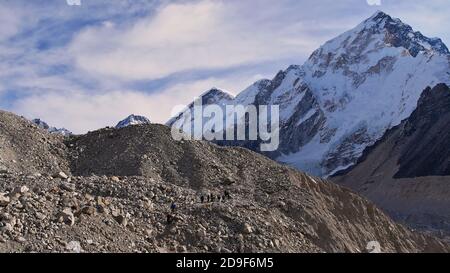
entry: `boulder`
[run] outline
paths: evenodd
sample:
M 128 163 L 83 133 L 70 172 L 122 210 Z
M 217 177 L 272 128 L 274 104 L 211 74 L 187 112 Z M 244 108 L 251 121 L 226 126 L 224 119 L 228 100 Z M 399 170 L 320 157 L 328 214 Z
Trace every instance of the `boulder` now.
M 54 178 L 67 179 L 69 178 L 67 174 L 61 171 L 57 173 L 55 173 L 52 177 Z
M 253 233 L 253 228 L 247 223 L 245 223 L 243 227 L 243 231 L 245 234 L 249 234 Z
M 65 208 L 59 215 L 59 217 L 60 221 L 65 223 L 70 226 L 73 226 L 75 223 L 75 219 L 74 214 L 73 214 L 71 209 L 69 208 Z
M 4 206 L 3 207 L 8 205 L 10 202 L 10 198 L 4 193 L 0 193 L 0 206 Z

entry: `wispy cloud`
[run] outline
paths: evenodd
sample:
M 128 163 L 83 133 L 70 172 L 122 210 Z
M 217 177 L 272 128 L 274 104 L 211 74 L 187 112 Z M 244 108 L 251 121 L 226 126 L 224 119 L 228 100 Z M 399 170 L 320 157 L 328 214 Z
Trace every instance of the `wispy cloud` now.
M 317 43 L 307 37 L 296 39 L 294 34 L 306 33 L 307 27 L 300 24 L 280 26 L 279 32 L 272 32 L 270 28 L 263 26 L 271 23 L 260 20 L 257 13 L 250 17 L 244 17 L 245 9 L 240 10 L 235 8 L 231 2 L 211 1 L 203 1 L 192 3 L 169 4 L 158 9 L 155 16 L 143 18 L 129 27 L 123 28 L 112 23 L 106 23 L 101 26 L 89 28 L 76 36 L 69 50 L 74 56 L 78 67 L 88 72 L 101 76 L 109 76 L 129 80 L 148 79 L 166 77 L 172 74 L 195 69 L 219 69 L 282 58 L 289 56 L 303 56 L 312 50 Z
M 368 17 L 377 9 L 381 9 L 407 22 L 427 35 L 440 37 L 450 42 L 448 16 L 450 8 L 446 0 L 417 1 L 405 0 L 384 0 L 381 7 L 369 6 L 365 0 L 347 0 L 343 1 L 325 0 L 318 1 L 308 0 L 257 0 L 253 1 L 221 0 L 166 1 L 130 0 L 117 1 L 99 0 L 82 1 L 83 6 L 73 7 L 66 5 L 65 0 L 1 1 L 0 11 L 0 107 L 31 118 L 40 117 L 57 126 L 66 127 L 78 133 L 113 124 L 119 119 L 131 113 L 147 115 L 152 121 L 164 123 L 169 117 L 173 105 L 187 103 L 195 96 L 214 86 L 235 94 L 260 77 L 270 77 L 290 64 L 301 64 L 315 48 Z

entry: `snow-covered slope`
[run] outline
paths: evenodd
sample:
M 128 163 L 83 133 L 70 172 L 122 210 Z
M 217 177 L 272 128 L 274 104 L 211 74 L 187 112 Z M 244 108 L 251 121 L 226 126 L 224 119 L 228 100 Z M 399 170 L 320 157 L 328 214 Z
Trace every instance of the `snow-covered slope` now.
M 38 126 L 40 128 L 46 130 L 51 133 L 54 134 L 59 134 L 65 136 L 73 135 L 71 134 L 73 133 L 64 128 L 58 128 L 49 126 L 48 124 L 40 119 L 33 119 L 31 122 Z
M 360 156 L 365 147 L 372 144 L 383 135 L 385 131 L 409 116 L 415 108 L 422 90 L 441 82 L 450 83 L 450 53 L 439 38 L 427 38 L 398 19 L 394 19 L 382 12 L 378 12 L 353 29 L 331 40 L 316 50 L 303 66 L 291 66 L 284 71 L 280 71 L 273 80 L 260 80 L 236 96 L 224 102 L 232 104 L 280 105 L 281 143 L 278 152 L 270 154 L 271 157 L 317 175 L 327 176 L 353 165 Z M 173 124 L 174 118 L 168 124 Z
M 376 14 L 352 30 L 330 41 L 314 52 L 310 58 L 303 66 L 305 73 L 304 80 L 312 90 L 326 116 L 326 122 L 318 135 L 307 145 L 295 153 L 283 155 L 280 160 L 293 164 L 301 168 L 305 162 L 311 161 L 310 150 L 314 151 L 321 163 L 315 173 L 329 174 L 353 164 L 365 148 L 383 135 L 386 129 L 399 124 L 402 120 L 408 117 L 415 108 L 423 88 L 442 82 L 450 82 L 449 51 L 440 39 L 428 39 L 397 19 L 393 19 L 385 13 L 377 12 Z
M 128 126 L 144 124 L 149 124 L 151 123 L 149 119 L 143 116 L 136 115 L 132 114 L 123 120 L 118 123 L 115 127 L 115 128 L 120 129 L 118 128 L 123 128 Z
M 218 105 L 225 108 L 225 105 L 233 104 L 234 97 L 222 90 L 215 88 L 213 88 L 200 95 L 198 99 L 202 106 L 213 105 Z M 179 128 L 182 128 L 183 124 L 189 123 L 191 126 L 191 132 L 194 132 L 193 128 L 194 124 L 194 116 L 186 113 L 192 113 L 194 106 L 194 102 L 192 102 L 176 116 L 171 118 L 166 124 L 166 125 L 170 126 L 174 125 Z M 205 120 L 203 123 L 207 121 Z

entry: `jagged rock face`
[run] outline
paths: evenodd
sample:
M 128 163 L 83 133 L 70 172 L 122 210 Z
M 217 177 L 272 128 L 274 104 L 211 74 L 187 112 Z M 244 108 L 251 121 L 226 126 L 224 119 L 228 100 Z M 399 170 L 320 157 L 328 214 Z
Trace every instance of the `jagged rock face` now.
M 325 121 L 324 113 L 321 110 L 311 90 L 305 85 L 303 85 L 304 91 L 305 92 L 303 97 L 294 110 L 294 114 L 284 123 L 281 135 L 281 147 L 279 151 L 281 153 L 289 153 L 293 151 L 298 151 L 299 147 L 303 146 L 310 142 L 323 126 Z
M 272 81 L 268 81 L 259 82 L 254 86 L 244 91 L 236 97 L 236 103 L 248 102 L 257 106 L 262 105 L 279 105 L 280 113 L 280 144 L 279 149 L 275 152 L 265 153 L 274 159 L 285 153 L 297 152 L 299 148 L 310 142 L 322 127 L 325 121 L 324 114 L 309 86 L 302 81 L 304 74 L 301 68 L 297 66 L 291 66 L 285 71 L 280 71 Z M 238 146 L 253 147 L 254 150 L 259 151 L 259 144 L 256 148 L 250 140 Z M 255 93 L 254 100 L 250 101 L 249 99 L 252 93 Z M 255 92 L 255 87 L 259 91 Z
M 278 152 L 268 155 L 280 161 L 317 175 L 327 176 L 354 164 L 367 146 L 371 145 L 384 134 L 386 130 L 398 124 L 412 113 L 423 89 L 441 82 L 450 83 L 450 55 L 446 46 L 438 38 L 427 38 L 398 19 L 394 19 L 382 12 L 377 13 L 353 29 L 331 40 L 315 51 L 303 66 L 290 66 L 287 70 L 279 72 L 273 80 L 260 80 L 236 96 L 231 104 L 280 104 L 281 144 Z M 228 144 L 245 146 L 254 149 L 259 146 L 252 143 L 227 142 Z
M 450 88 L 444 84 L 440 84 L 435 87 L 425 89 L 418 102 L 417 109 L 399 125 L 387 131 L 383 137 L 374 145 L 364 151 L 363 156 L 355 166 L 339 174 L 333 180 L 339 184 L 349 187 L 366 196 L 395 217 L 416 228 L 425 228 L 439 230 L 443 230 L 444 234 L 450 237 L 450 184 L 448 178 L 450 171 L 448 164 L 450 157 L 450 104 Z
M 118 123 L 115 127 L 116 128 L 123 128 L 129 126 L 144 124 L 149 124 L 151 123 L 149 119 L 143 116 L 136 115 L 132 114 L 123 120 Z
M 428 88 L 424 91 L 416 109 L 403 125 L 402 137 L 408 139 L 408 142 L 403 144 L 402 156 L 399 159 L 399 171 L 396 173 L 395 178 L 411 178 L 425 176 L 446 176 L 450 175 L 450 166 L 448 163 L 450 160 L 450 149 L 445 149 L 450 146 L 450 88 L 444 84 L 440 84 L 432 89 Z

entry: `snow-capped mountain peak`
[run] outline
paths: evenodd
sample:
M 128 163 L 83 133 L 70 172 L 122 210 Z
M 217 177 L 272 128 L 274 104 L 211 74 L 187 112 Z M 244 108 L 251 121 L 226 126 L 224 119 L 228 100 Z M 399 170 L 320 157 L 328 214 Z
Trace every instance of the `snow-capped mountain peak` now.
M 379 11 L 353 29 L 346 32 L 327 42 L 312 54 L 309 61 L 317 65 L 318 57 L 327 57 L 323 59 L 327 62 L 319 64 L 322 66 L 328 66 L 333 60 L 339 63 L 351 61 L 358 63 L 366 61 L 363 56 L 387 48 L 396 49 L 401 49 L 403 54 L 407 54 L 416 57 L 420 52 L 449 55 L 449 50 L 440 38 L 429 38 L 412 29 L 412 27 L 404 23 L 399 19 L 394 18 L 381 11 Z M 364 59 L 353 58 L 351 57 L 361 57 Z
M 282 159 L 301 168 L 305 163 L 295 163 L 310 160 L 302 156 L 310 145 L 321 162 L 320 170 L 314 169 L 314 173 L 327 175 L 353 164 L 361 154 L 363 149 L 374 142 L 389 128 L 398 124 L 414 110 L 422 90 L 429 86 L 442 82 L 449 82 L 450 56 L 448 49 L 440 39 L 426 37 L 399 19 L 395 19 L 383 12 L 378 12 L 353 29 L 329 41 L 313 53 L 309 59 L 303 66 L 305 73 L 304 81 L 312 90 L 326 118 L 326 122 L 321 130 L 321 135 L 326 135 L 326 138 L 320 137 L 299 150 L 295 155 L 284 155 Z
M 31 122 L 36 125 L 40 128 L 46 130 L 51 133 L 53 134 L 57 134 L 61 135 L 66 136 L 72 135 L 72 132 L 64 128 L 58 128 L 49 126 L 46 122 L 41 120 L 42 119 L 36 118 L 38 119 L 33 119 Z
M 49 125 L 45 122 L 40 119 L 33 119 L 32 122 L 33 123 L 39 127 L 39 128 L 47 130 L 49 129 Z
M 421 92 L 428 86 L 433 86 L 441 82 L 450 83 L 450 54 L 448 49 L 440 39 L 427 37 L 401 21 L 379 11 L 354 28 L 327 42 L 314 52 L 302 66 L 294 65 L 279 73 L 271 80 L 262 80 L 255 83 L 236 96 L 230 103 L 278 105 L 280 110 L 281 141 L 278 153 L 270 155 L 275 159 L 316 175 L 328 176 L 355 163 L 366 147 L 372 144 L 383 135 L 386 130 L 396 125 L 409 116 L 416 107 Z
M 384 29 L 386 33 L 385 42 L 395 47 L 399 47 L 401 46 L 408 49 L 413 56 L 417 56 L 420 51 L 432 50 L 442 54 L 449 54 L 449 50 L 440 38 L 428 38 L 418 31 L 414 31 L 411 26 L 404 23 L 399 19 L 395 19 L 383 12 L 380 11 L 364 22 L 365 24 L 370 26 L 371 22 L 375 22 L 372 28 Z
M 220 89 L 214 87 L 200 95 L 201 99 L 202 97 L 203 103 L 204 105 L 213 104 L 219 104 L 222 102 L 233 100 L 233 96 L 226 92 Z
M 234 97 L 228 93 L 220 89 L 214 87 L 202 93 L 199 97 L 203 106 L 210 105 L 217 105 L 224 106 L 228 104 L 232 104 Z M 190 111 L 194 108 L 194 102 L 187 105 L 183 111 L 177 115 L 171 118 L 165 125 L 171 126 L 177 121 L 183 117 L 183 113 Z M 189 122 L 193 120 L 190 119 L 184 122 Z M 183 125 L 179 124 L 180 128 Z
M 126 118 L 118 123 L 115 127 L 117 129 L 135 125 L 145 124 L 149 124 L 151 123 L 149 119 L 143 116 L 142 116 L 131 114 Z

